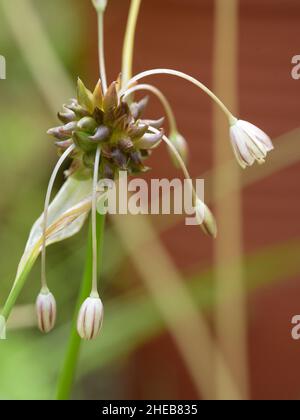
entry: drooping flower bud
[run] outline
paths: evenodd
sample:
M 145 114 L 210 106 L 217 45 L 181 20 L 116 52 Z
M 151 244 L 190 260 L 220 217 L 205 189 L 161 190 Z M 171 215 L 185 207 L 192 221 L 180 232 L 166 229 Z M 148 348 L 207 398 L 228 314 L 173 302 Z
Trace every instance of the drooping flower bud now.
M 195 208 L 197 221 L 201 226 L 202 230 L 208 235 L 214 237 L 212 238 L 216 238 L 217 234 L 217 227 L 215 219 L 212 213 L 205 203 L 203 202 L 199 199 L 197 199 L 196 207 Z
M 95 297 L 89 296 L 83 303 L 80 309 L 77 322 L 77 330 L 80 337 L 85 340 L 91 340 L 95 338 L 98 334 L 101 328 L 102 324 L 104 311 L 103 310 L 103 305 L 99 297 Z
M 183 160 L 185 164 L 187 164 L 188 156 L 188 147 L 186 139 L 177 131 L 173 131 L 170 135 L 170 137 L 169 137 L 179 154 Z M 178 167 L 178 162 L 172 153 L 172 160 L 173 160 L 176 167 Z
M 0 316 L 0 340 L 2 340 L 6 339 L 6 322 L 5 318 L 1 315 Z
M 55 324 L 56 318 L 56 302 L 54 297 L 52 293 L 47 290 L 41 290 L 37 298 L 36 302 L 36 306 L 38 322 L 38 326 L 41 332 L 46 333 L 50 332 L 53 328 Z

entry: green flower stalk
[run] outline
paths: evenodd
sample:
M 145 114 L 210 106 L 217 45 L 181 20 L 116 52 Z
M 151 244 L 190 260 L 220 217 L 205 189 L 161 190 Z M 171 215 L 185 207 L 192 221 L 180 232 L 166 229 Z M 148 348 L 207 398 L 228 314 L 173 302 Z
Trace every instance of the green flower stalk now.
M 6 321 L 3 315 L 0 315 L 0 339 L 6 339 Z

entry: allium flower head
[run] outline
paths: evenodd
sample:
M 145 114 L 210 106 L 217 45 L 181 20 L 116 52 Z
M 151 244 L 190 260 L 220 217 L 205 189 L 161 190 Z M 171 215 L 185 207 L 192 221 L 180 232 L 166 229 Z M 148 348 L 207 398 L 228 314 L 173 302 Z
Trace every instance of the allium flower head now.
M 247 166 L 251 166 L 256 161 L 261 164 L 265 162 L 266 154 L 274 148 L 270 138 L 260 129 L 254 125 L 246 121 L 241 120 L 237 120 L 230 128 L 231 143 L 237 160 L 241 167 L 245 169 Z
M 130 105 L 119 97 L 118 92 L 119 81 L 113 82 L 109 87 L 105 95 L 103 95 L 100 81 L 92 94 L 79 79 L 77 99 L 73 99 L 70 103 L 64 106 L 64 112 L 57 114 L 63 125 L 51 129 L 47 132 L 59 139 L 56 143 L 60 149 L 65 150 L 73 144 L 75 147 L 71 157 L 73 161 L 69 174 L 82 169 L 88 170 L 94 168 L 95 156 L 99 145 L 101 149 L 101 164 L 99 170 L 99 178 L 115 178 L 119 170 L 126 170 L 131 174 L 143 173 L 149 169 L 143 163 L 150 154 L 152 149 L 160 143 L 163 135 L 163 130 L 156 134 L 148 133 L 149 122 L 160 128 L 164 120 L 152 121 L 141 119 L 148 102 L 147 96 L 139 102 L 134 102 Z

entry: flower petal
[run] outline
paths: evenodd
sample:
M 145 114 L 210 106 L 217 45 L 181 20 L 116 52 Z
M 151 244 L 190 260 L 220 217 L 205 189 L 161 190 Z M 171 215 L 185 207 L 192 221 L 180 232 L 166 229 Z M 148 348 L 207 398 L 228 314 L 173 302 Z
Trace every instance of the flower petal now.
M 238 160 L 240 163 L 240 159 L 242 160 L 244 165 L 249 166 L 253 164 L 255 160 L 251 153 L 249 151 L 247 144 L 248 137 L 243 130 L 241 130 L 237 123 L 235 125 L 230 128 L 230 133 L 232 145 L 234 149 L 236 152 L 240 157 Z
M 253 157 L 257 160 L 259 160 L 265 158 L 267 154 L 267 151 L 263 143 L 259 142 L 255 137 L 251 136 L 245 131 L 244 132 L 247 137 L 246 143 L 249 150 Z
M 256 126 L 251 123 L 246 121 L 240 120 L 240 121 L 243 125 L 243 129 L 252 137 L 254 137 L 259 141 L 264 144 L 265 147 L 267 152 L 268 152 L 274 149 L 273 143 L 272 142 L 269 136 L 263 131 Z

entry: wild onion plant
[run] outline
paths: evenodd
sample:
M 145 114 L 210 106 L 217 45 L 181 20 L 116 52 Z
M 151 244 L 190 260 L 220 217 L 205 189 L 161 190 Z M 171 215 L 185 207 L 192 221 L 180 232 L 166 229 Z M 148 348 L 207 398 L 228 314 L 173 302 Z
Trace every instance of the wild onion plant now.
M 152 69 L 132 76 L 132 62 L 135 28 L 141 0 L 132 0 L 124 43 L 122 71 L 117 80 L 107 85 L 104 54 L 103 21 L 107 0 L 92 0 L 98 16 L 99 38 L 99 56 L 100 78 L 93 90 L 89 90 L 79 78 L 77 85 L 77 97 L 66 103 L 58 114 L 60 125 L 47 131 L 53 137 L 60 156 L 51 176 L 46 193 L 44 212 L 32 227 L 23 255 L 19 264 L 15 281 L 0 315 L 0 337 L 4 339 L 7 320 L 31 270 L 40 253 L 41 255 L 41 289 L 36 302 L 38 325 L 42 332 L 47 333 L 54 327 L 56 316 L 56 304 L 55 299 L 49 288 L 46 276 L 46 248 L 51 244 L 61 241 L 74 235 L 80 230 L 91 212 L 90 249 L 87 258 L 87 273 L 84 278 L 76 315 L 78 321 L 74 323 L 66 358 L 58 388 L 58 398 L 66 398 L 69 394 L 76 363 L 80 341 L 79 337 L 88 340 L 94 339 L 100 331 L 103 319 L 103 307 L 98 290 L 98 251 L 103 249 L 104 222 L 105 216 L 97 212 L 106 196 L 97 186 L 102 179 L 118 180 L 120 169 L 133 176 L 148 171 L 147 159 L 163 142 L 167 146 L 174 162 L 183 172 L 184 177 L 188 179 L 193 195 L 193 205 L 204 232 L 213 237 L 217 235 L 216 222 L 211 212 L 197 195 L 187 168 L 188 147 L 185 138 L 180 134 L 172 108 L 164 94 L 153 85 L 140 82 L 146 78 L 155 75 L 167 75 L 183 79 L 204 92 L 220 107 L 228 121 L 229 133 L 235 157 L 243 169 L 257 161 L 263 163 L 268 152 L 273 148 L 271 140 L 265 133 L 250 123 L 237 119 L 217 96 L 200 81 L 180 71 L 167 69 Z M 147 110 L 148 96 L 136 103 L 134 94 L 141 91 L 155 95 L 163 105 L 165 116 L 156 120 L 147 119 L 145 115 Z M 51 202 L 51 194 L 56 177 L 62 165 L 68 157 L 72 161 L 66 173 L 66 180 L 55 198 Z M 168 122 L 169 134 L 164 128 L 165 118 Z

